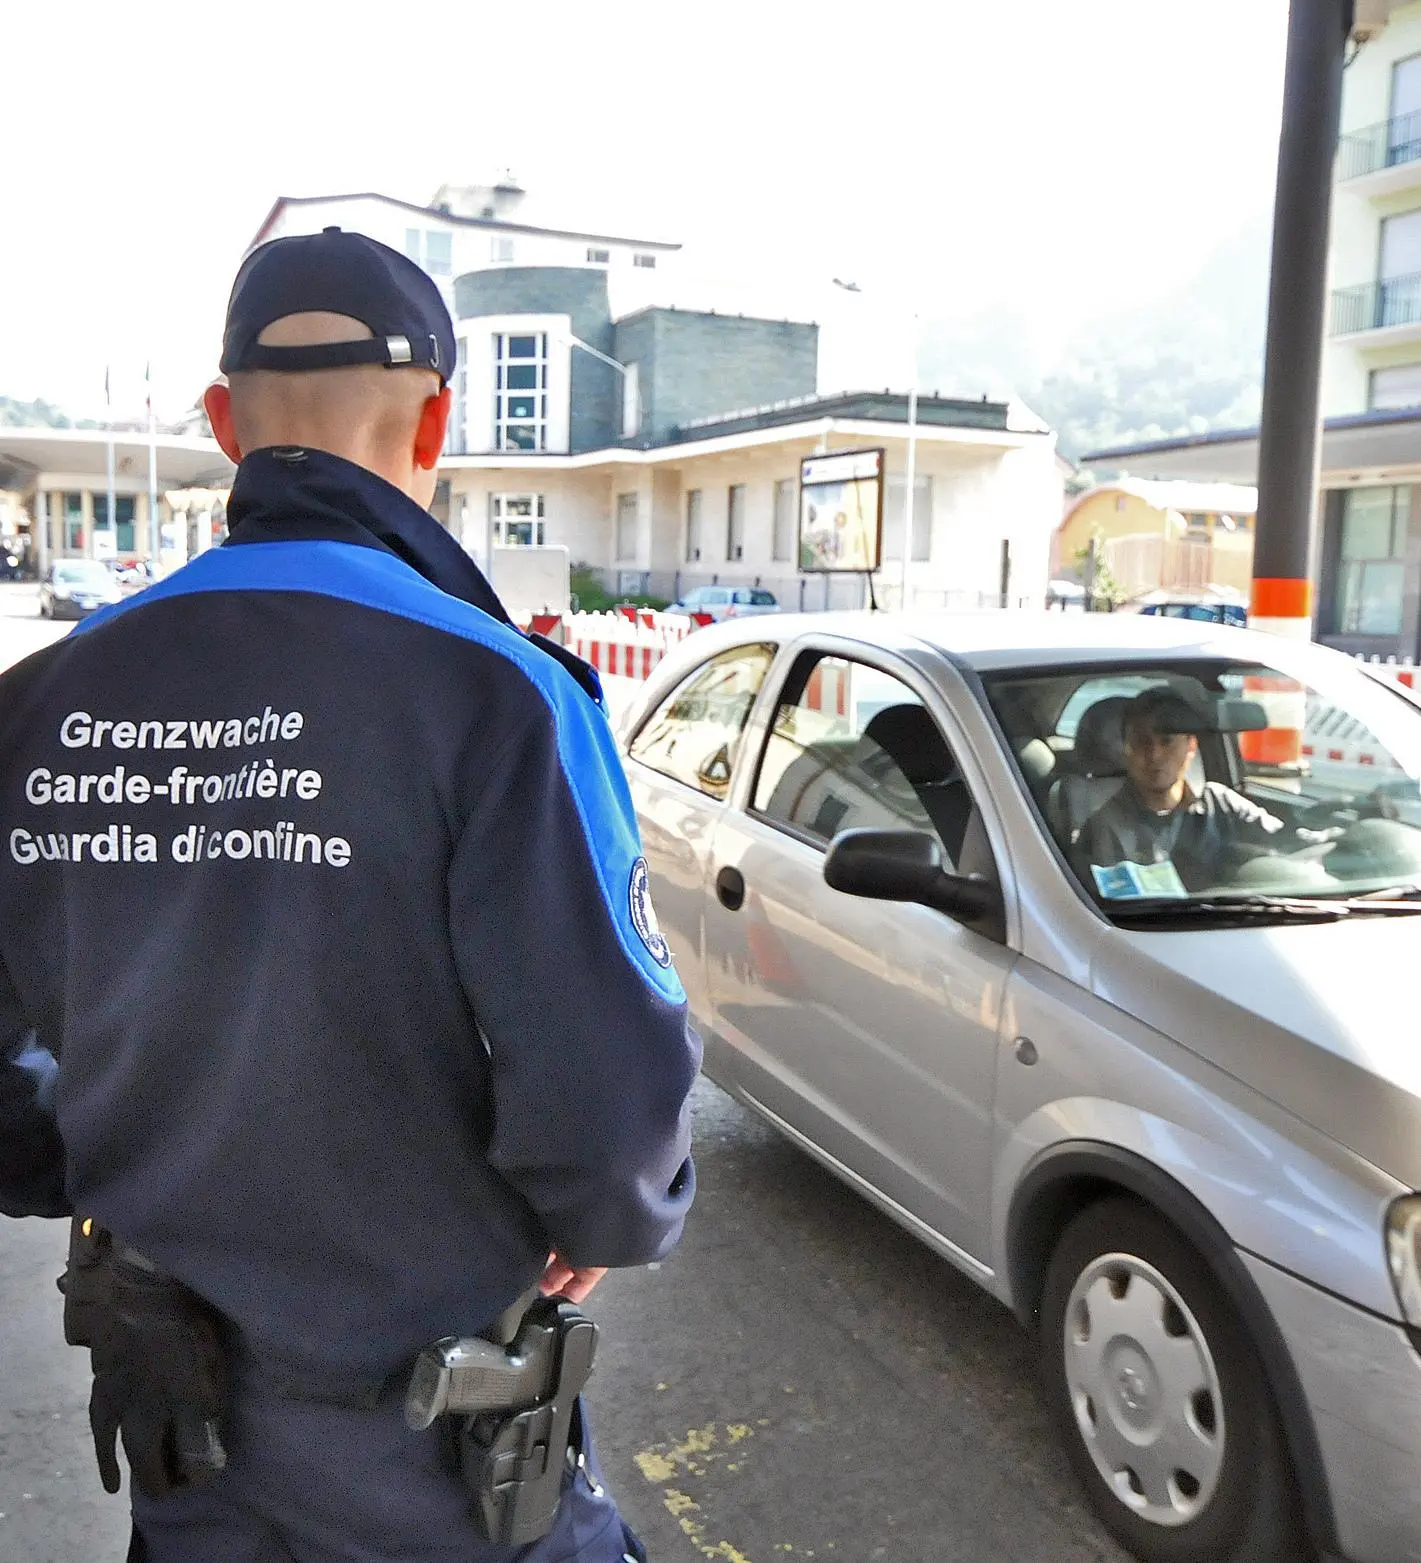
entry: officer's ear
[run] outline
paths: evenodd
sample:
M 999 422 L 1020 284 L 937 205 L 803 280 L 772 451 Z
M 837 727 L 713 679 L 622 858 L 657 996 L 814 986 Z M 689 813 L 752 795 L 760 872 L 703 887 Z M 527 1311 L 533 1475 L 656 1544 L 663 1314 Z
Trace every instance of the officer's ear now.
M 225 381 L 219 380 L 209 385 L 203 396 L 203 406 L 219 446 L 234 464 L 241 464 L 242 454 L 236 434 L 232 414 L 230 389 Z
M 436 395 L 426 399 L 422 405 L 413 448 L 413 459 L 417 469 L 432 470 L 437 467 L 443 450 L 446 431 L 451 409 L 452 395 L 449 386 L 444 386 Z

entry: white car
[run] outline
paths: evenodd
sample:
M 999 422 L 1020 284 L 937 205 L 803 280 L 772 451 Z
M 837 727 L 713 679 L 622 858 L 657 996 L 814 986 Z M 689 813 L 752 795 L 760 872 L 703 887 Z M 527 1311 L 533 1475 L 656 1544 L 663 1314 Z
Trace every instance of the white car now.
M 707 615 L 716 622 L 734 618 L 777 612 L 780 604 L 771 592 L 760 588 L 713 585 L 693 589 L 682 598 L 668 607 L 667 612 L 689 615 Z
M 1009 1307 L 1038 1338 L 1049 1406 L 1086 1494 L 1108 1529 L 1147 1563 L 1406 1563 L 1421 1559 L 1421 1060 L 1415 1005 L 1421 960 L 1421 708 L 1338 653 L 1246 630 L 1165 617 L 999 613 L 955 620 L 864 614 L 785 615 L 704 628 L 662 662 L 621 728 L 659 923 L 686 988 L 709 1076 Z M 1311 739 L 1345 726 L 1346 753 Z M 1123 817 L 1139 838 L 1103 829 Z
M 120 601 L 123 594 L 111 571 L 99 560 L 76 558 L 55 560 L 43 576 L 39 592 L 39 611 L 42 618 L 82 618 L 97 609 Z

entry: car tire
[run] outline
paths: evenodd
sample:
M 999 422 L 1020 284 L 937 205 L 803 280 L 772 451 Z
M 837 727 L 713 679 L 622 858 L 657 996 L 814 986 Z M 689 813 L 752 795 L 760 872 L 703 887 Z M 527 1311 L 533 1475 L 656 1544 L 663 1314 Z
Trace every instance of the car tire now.
M 1201 1255 L 1167 1222 L 1134 1198 L 1110 1198 L 1081 1211 L 1063 1232 L 1047 1270 L 1040 1312 L 1040 1339 L 1048 1401 L 1079 1481 L 1105 1527 L 1144 1563 L 1299 1563 L 1309 1556 L 1296 1485 L 1261 1363 L 1246 1330 Z

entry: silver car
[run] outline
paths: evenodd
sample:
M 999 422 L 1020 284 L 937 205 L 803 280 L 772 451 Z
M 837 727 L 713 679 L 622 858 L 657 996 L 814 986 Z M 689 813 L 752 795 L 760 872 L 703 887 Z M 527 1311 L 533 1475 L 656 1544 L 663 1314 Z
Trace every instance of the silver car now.
M 1039 1337 L 1047 1396 L 1078 1475 L 1103 1523 L 1141 1560 L 1293 1563 L 1316 1554 L 1363 1563 L 1421 1561 L 1421 1049 L 1413 1007 L 1421 974 L 1421 709 L 1337 653 L 1240 629 L 1139 616 L 986 615 L 966 619 L 814 614 L 707 627 L 663 663 L 620 726 L 660 923 L 685 983 L 711 1078 L 1001 1300 Z

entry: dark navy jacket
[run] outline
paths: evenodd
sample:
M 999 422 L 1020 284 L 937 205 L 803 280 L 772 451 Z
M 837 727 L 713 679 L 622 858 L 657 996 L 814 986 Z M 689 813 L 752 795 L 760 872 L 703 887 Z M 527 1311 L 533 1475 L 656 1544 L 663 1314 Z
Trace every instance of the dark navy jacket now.
M 552 656 L 429 577 L 475 597 L 483 579 L 439 525 L 384 481 L 329 455 L 259 452 L 242 462 L 231 499 L 231 541 L 11 669 L 0 681 L 0 1200 L 10 1214 L 90 1214 L 218 1306 L 258 1349 L 319 1369 L 387 1373 L 427 1340 L 480 1329 L 538 1276 L 551 1248 L 581 1267 L 653 1261 L 675 1243 L 693 1194 L 687 1099 L 700 1058 L 681 987 L 654 921 L 630 798 L 604 713 Z

